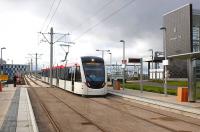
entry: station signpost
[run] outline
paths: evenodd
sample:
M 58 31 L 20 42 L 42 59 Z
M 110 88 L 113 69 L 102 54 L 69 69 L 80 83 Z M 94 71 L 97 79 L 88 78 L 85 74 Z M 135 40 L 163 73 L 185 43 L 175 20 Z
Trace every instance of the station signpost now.
M 127 62 L 127 60 L 122 60 L 122 64 L 123 74 L 123 89 L 124 91 L 125 83 L 125 70 Z
M 142 94 L 143 90 L 143 59 L 141 58 L 129 58 L 128 61 L 130 63 L 140 63 L 141 68 L 140 69 L 140 90 Z

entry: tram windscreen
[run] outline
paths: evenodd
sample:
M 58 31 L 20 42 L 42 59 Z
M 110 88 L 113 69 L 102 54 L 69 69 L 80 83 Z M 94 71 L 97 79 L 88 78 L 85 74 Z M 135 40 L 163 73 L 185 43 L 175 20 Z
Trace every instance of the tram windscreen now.
M 96 63 L 92 64 L 90 63 L 87 63 L 83 64 L 83 65 L 85 76 L 87 81 L 105 81 L 105 73 L 104 64 L 100 63 Z
M 98 59 L 100 60 L 94 59 L 88 59 L 86 60 L 82 59 L 82 62 L 85 76 L 86 80 L 87 84 L 88 82 L 89 87 L 94 88 L 100 88 L 104 86 L 105 78 L 105 68 L 103 59 Z

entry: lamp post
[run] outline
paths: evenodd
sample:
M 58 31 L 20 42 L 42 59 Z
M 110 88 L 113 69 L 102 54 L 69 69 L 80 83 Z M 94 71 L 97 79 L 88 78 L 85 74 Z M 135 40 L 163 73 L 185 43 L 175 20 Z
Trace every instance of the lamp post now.
M 111 52 L 107 53 L 110 54 L 110 67 L 112 64 L 112 53 Z
M 163 30 L 163 38 L 164 52 L 165 62 L 168 63 L 167 59 L 166 48 L 166 37 L 165 39 L 166 31 L 166 27 L 161 27 L 160 30 Z M 167 95 L 167 66 L 165 66 L 169 64 L 164 64 L 164 93 L 166 97 Z
M 7 48 L 4 47 L 1 48 L 1 68 L 3 64 L 2 50 Z M 2 74 L 2 71 L 1 71 L 1 74 Z M 1 69 L 2 70 L 2 69 Z
M 153 68 L 153 49 L 151 49 L 147 50 L 152 52 L 152 57 L 151 55 L 152 59 L 152 70 Z
M 112 53 L 111 52 L 107 53 L 110 54 L 110 82 L 112 79 Z
M 123 40 L 121 40 L 119 41 L 123 43 L 123 58 L 122 62 L 123 68 L 122 66 L 123 70 L 123 89 L 124 91 L 125 81 L 125 64 L 126 66 L 125 62 L 126 64 L 125 59 L 125 41 Z
M 147 50 L 152 52 L 151 58 L 152 56 L 152 65 L 150 69 L 153 69 L 153 49 L 151 49 Z M 153 72 L 152 74 L 152 80 L 153 78 Z
M 104 52 L 110 52 L 110 50 L 102 50 L 98 49 L 95 51 L 101 51 L 102 53 L 102 57 L 104 60 Z

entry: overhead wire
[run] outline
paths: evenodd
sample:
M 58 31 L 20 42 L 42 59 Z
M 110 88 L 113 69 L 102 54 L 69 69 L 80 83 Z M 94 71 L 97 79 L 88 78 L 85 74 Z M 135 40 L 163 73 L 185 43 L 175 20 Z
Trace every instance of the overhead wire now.
M 96 16 L 102 11 L 103 11 L 103 9 L 110 5 L 114 0 L 111 0 L 109 1 L 101 7 L 96 11 L 94 11 L 96 12 L 92 14 L 92 16 L 85 19 L 83 20 L 86 21 L 82 23 L 75 27 L 71 32 L 75 31 L 76 30 L 83 25 L 89 21 L 87 20 L 90 20 Z
M 55 15 L 60 5 L 62 0 L 59 0 L 59 1 L 56 8 L 55 9 L 52 16 L 51 17 L 49 22 L 45 30 L 45 32 L 48 28 L 50 24 L 53 19 L 53 18 Z
M 47 21 L 52 11 L 53 7 L 55 3 L 55 0 L 53 0 L 53 1 L 50 7 L 49 12 L 44 21 L 41 28 L 40 32 L 42 32 L 43 28 L 44 28 Z
M 86 30 L 76 38 L 72 41 L 74 42 L 78 40 L 87 33 L 96 27 L 100 24 L 112 17 L 112 16 L 116 14 L 124 8 L 130 5 L 137 0 L 132 0 L 128 2 L 116 10 L 114 11 L 110 14 L 101 20 L 97 23 L 92 26 Z

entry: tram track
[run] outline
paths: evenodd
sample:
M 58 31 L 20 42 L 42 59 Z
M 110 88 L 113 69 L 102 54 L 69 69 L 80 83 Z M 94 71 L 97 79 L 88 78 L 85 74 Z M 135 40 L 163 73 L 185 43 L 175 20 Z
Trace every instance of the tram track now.
M 86 125 L 88 124 L 93 125 L 103 132 L 108 132 L 101 127 L 102 126 L 96 125 L 98 124 L 94 122 L 88 118 L 83 114 L 82 114 L 72 107 L 65 102 L 60 98 L 54 94 L 48 91 L 47 91 L 48 93 L 57 99 L 61 102 L 66 106 L 72 110 L 81 117 L 85 119 L 86 120 L 88 121 L 82 124 L 86 124 Z M 47 109 L 44 104 L 45 103 L 41 103 L 42 109 L 43 107 L 48 116 L 56 131 L 57 132 L 61 132 L 59 126 L 56 122 L 52 115 Z M 42 85 L 37 83 L 37 82 L 30 78 L 29 78 L 34 84 L 39 86 L 42 87 Z M 37 95 L 36 91 L 34 89 L 34 93 Z M 41 99 L 40 102 L 42 102 Z M 39 99 L 39 96 L 38 97 Z
M 48 110 L 44 103 L 40 98 L 34 88 L 32 89 L 34 93 L 37 97 L 37 98 L 39 101 L 39 103 L 42 108 L 46 114 L 53 127 L 55 131 L 56 132 L 62 132 L 59 126 L 56 121 L 52 115 Z M 34 86 L 30 83 L 31 82 L 27 80 L 27 78 L 25 78 L 26 81 L 25 82 L 30 86 Z M 32 82 L 36 85 L 39 85 L 37 83 L 30 78 L 29 78 L 31 81 Z
M 127 105 L 131 107 L 143 110 L 149 112 L 161 115 L 162 116 L 168 117 L 172 119 L 181 121 L 187 123 L 198 126 L 200 127 L 200 124 L 195 123 L 184 120 L 177 118 L 176 118 L 172 116 L 170 116 L 166 114 L 164 114 L 160 112 L 154 111 L 150 109 L 148 109 L 138 106 L 136 106 L 132 104 L 125 103 L 121 101 L 115 99 L 113 98 L 107 97 L 105 98 L 109 100 L 113 102 L 111 103 L 115 102 L 119 103 L 123 105 Z M 95 100 L 91 100 L 101 104 L 104 104 L 100 102 Z
M 153 121 L 151 120 L 153 119 L 146 119 L 137 115 L 132 114 L 127 112 L 124 110 L 120 110 L 120 109 L 107 104 L 101 102 L 93 99 L 90 99 L 90 100 L 102 105 L 104 105 L 115 110 L 117 110 L 121 112 L 126 113 L 127 115 L 135 117 L 142 120 L 153 124 L 160 127 L 164 128 L 173 132 L 178 132 L 180 131 L 175 129 L 174 129 L 160 124 Z M 115 101 L 117 100 L 114 101 L 120 103 L 124 105 L 128 105 L 132 107 L 137 108 L 150 112 L 161 115 L 161 116 L 166 117 L 166 119 L 174 120 L 178 120 L 186 123 L 200 127 L 200 125 L 195 123 L 187 122 L 189 121 L 182 120 L 178 118 L 173 117 L 163 114 L 162 114 L 158 112 L 153 111 L 148 109 L 140 108 L 142 107 L 133 106 L 129 104 L 123 103 L 119 101 Z M 113 103 L 113 101 L 115 100 L 111 99 Z M 183 132 L 187 132 L 188 131 L 184 131 Z M 110 100 L 109 98 L 108 100 Z M 179 132 L 182 132 L 182 131 L 181 131 Z
M 115 107 L 102 102 L 100 100 L 91 98 L 84 98 L 87 99 L 98 104 L 103 105 L 110 108 L 111 109 L 116 110 L 125 114 L 129 116 L 131 116 L 139 119 L 152 124 L 167 130 L 169 131 L 176 132 L 183 132 L 178 130 L 177 130 L 167 126 L 163 125 L 151 120 L 152 119 L 147 119 L 142 117 L 138 115 L 135 115 Z M 186 123 L 200 127 L 200 125 L 195 123 L 189 122 L 181 119 L 166 115 L 167 114 L 162 114 L 162 113 L 147 109 L 141 107 L 135 106 L 131 104 L 125 103 L 118 100 L 114 99 L 110 97 L 107 97 L 103 99 L 106 99 L 108 101 L 113 102 L 111 103 L 115 102 L 116 106 L 120 104 L 121 105 L 128 105 L 130 107 L 139 109 L 156 114 L 169 118 L 176 120 L 178 120 L 182 122 Z M 83 114 L 81 113 L 77 110 L 68 104 L 61 98 L 52 93 L 52 92 L 49 91 L 47 92 L 56 98 L 61 102 L 80 116 L 88 121 L 88 123 L 93 125 L 97 127 L 100 130 L 104 132 L 105 132 L 104 128 L 103 128 L 93 121 Z M 43 87 L 43 86 L 35 81 L 30 79 L 30 80 L 34 82 L 35 85 L 39 85 L 37 86 Z M 44 83 L 43 81 L 42 83 Z M 185 130 L 184 132 L 186 132 Z
M 173 132 L 177 132 L 177 130 L 164 126 L 157 123 L 153 122 L 150 120 L 140 117 L 141 116 L 134 115 L 124 111 L 111 106 L 103 103 L 101 103 L 98 101 L 91 99 L 90 100 L 102 105 L 104 105 L 115 110 L 117 110 L 126 114 L 130 116 L 132 116 L 144 121 L 148 122 L 155 125 L 163 128 Z

